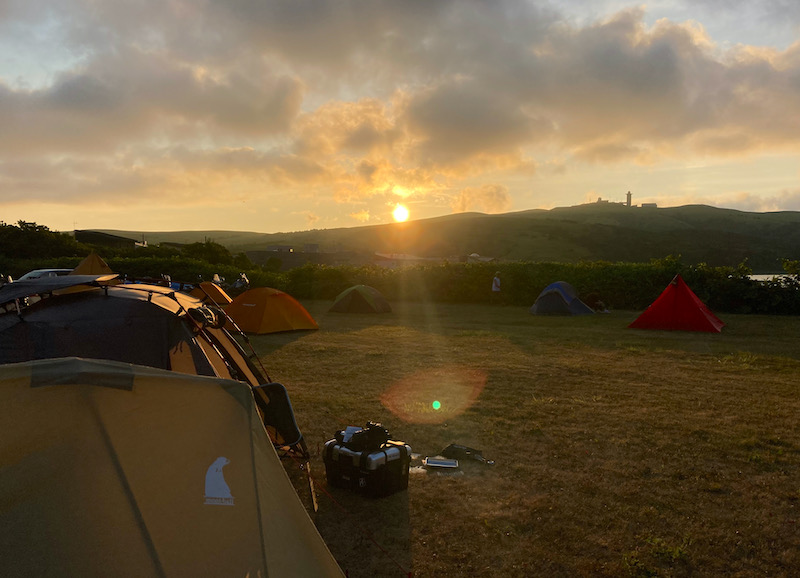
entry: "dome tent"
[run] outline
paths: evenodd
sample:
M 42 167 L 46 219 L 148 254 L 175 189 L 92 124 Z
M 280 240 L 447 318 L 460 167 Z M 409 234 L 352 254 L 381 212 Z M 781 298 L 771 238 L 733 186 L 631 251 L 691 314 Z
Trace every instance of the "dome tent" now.
M 244 332 L 260 334 L 299 330 L 315 330 L 319 328 L 318 324 L 303 306 L 290 295 L 276 289 L 264 287 L 248 290 L 236 297 L 229 305 L 225 306 L 225 312 L 239 327 Z
M 357 285 L 347 289 L 338 295 L 329 311 L 333 312 L 356 313 L 378 313 L 391 312 L 392 310 L 388 302 L 378 290 L 372 287 L 365 285 Z
M 192 297 L 163 287 L 140 285 L 108 286 L 114 276 L 74 275 L 0 287 L 0 304 L 35 295 L 51 295 L 12 314 L 0 315 L 0 404 L 8 410 L 0 425 L 0 525 L 16 530 L 0 535 L 0 558 L 8 575 L 151 576 L 196 575 L 342 575 L 302 505 L 279 460 L 267 417 L 274 402 L 260 393 L 267 382 L 234 339 L 223 329 L 215 311 Z M 60 290 L 82 285 L 82 292 L 64 294 Z
M 579 315 L 594 314 L 593 310 L 579 299 L 573 286 L 566 282 L 558 281 L 549 285 L 541 292 L 536 301 L 529 311 L 533 315 Z

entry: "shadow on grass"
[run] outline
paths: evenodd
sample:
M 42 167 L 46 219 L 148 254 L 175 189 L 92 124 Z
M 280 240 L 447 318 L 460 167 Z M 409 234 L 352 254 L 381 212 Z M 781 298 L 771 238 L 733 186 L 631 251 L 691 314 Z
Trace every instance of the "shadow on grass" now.
M 319 510 L 315 520 L 322 536 L 334 556 L 342 565 L 349 578 L 395 577 L 407 575 L 412 571 L 411 540 L 411 528 L 408 491 L 404 491 L 382 498 L 370 498 L 345 489 L 335 488 L 323 484 L 318 490 Z

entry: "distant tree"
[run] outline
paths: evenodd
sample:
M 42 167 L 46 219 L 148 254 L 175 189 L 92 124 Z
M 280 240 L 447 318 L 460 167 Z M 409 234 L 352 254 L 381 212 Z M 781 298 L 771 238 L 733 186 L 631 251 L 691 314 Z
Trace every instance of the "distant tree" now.
M 32 222 L 18 221 L 17 225 L 9 225 L 0 221 L 0 251 L 6 258 L 21 259 L 44 259 L 60 257 L 86 255 L 89 251 L 89 247 L 79 243 L 69 234 L 50 231 L 48 227 Z
M 274 256 L 270 256 L 267 261 L 262 267 L 263 270 L 269 272 L 280 272 L 283 262 L 279 257 Z
M 234 259 L 229 250 L 222 245 L 210 240 L 189 244 L 182 248 L 182 253 L 184 257 L 196 259 L 213 264 L 222 265 L 234 265 Z
M 237 267 L 243 271 L 253 269 L 254 265 L 244 252 L 240 252 L 233 256 L 233 265 Z

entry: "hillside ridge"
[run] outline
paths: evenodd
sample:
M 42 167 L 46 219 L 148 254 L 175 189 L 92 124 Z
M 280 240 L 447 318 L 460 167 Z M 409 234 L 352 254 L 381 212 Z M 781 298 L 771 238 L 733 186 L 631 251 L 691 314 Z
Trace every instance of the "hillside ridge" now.
M 424 257 L 460 258 L 474 253 L 503 260 L 569 262 L 586 261 L 643 262 L 678 254 L 688 263 L 706 263 L 713 266 L 734 266 L 745 261 L 756 272 L 781 272 L 781 259 L 800 259 L 800 212 L 784 211 L 758 213 L 699 205 L 662 208 L 593 203 L 579 206 L 529 210 L 499 214 L 464 213 L 406 222 L 290 232 L 268 233 L 217 230 L 145 232 L 103 229 L 96 231 L 139 239 L 143 236 L 151 244 L 201 242 L 208 239 L 223 245 L 233 252 L 266 250 L 268 246 L 285 245 L 302 252 L 307 245 L 317 245 L 320 252 L 340 252 L 409 254 Z

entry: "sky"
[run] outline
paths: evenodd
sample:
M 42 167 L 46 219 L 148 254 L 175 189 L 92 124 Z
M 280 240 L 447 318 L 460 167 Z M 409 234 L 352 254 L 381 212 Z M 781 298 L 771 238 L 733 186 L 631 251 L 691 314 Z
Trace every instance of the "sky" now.
M 614 0 L 128 0 L 0 0 L 0 222 L 34 221 L 51 229 L 188 230 L 293 231 L 391 223 L 402 204 L 411 220 L 469 211 L 497 213 L 568 206 L 604 199 L 622 203 L 630 190 L 634 204 L 656 203 L 661 207 L 700 204 L 757 212 L 800 210 L 800 2 L 789 0 L 662 0 L 640 4 Z

